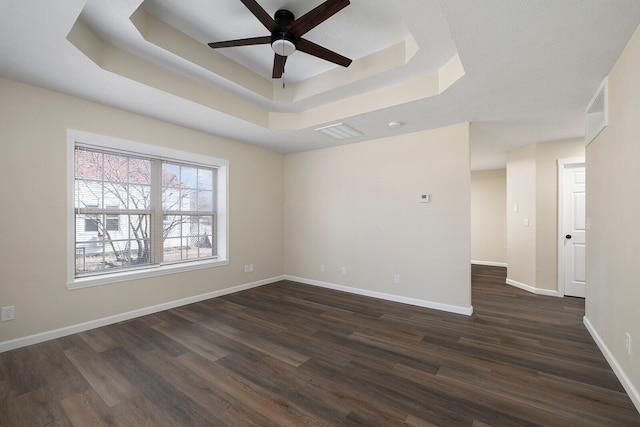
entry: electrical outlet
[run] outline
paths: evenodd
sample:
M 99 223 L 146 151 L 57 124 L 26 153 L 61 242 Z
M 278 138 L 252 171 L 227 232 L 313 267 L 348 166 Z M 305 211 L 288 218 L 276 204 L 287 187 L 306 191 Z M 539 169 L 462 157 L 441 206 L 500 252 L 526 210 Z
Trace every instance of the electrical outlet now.
M 344 266 L 341 269 L 341 274 L 343 275 L 347 275 L 347 268 L 348 267 Z
M 325 272 L 325 266 L 326 265 L 322 264 L 320 266 L 320 272 Z
M 244 271 L 245 273 L 249 273 L 254 271 L 253 264 L 246 264 L 244 267 Z
M 15 307 L 13 306 L 8 306 L 6 307 L 2 307 L 1 312 L 1 321 L 9 321 L 14 319 L 15 315 Z
M 631 336 L 627 331 L 626 336 L 626 338 L 625 347 L 629 356 L 632 352 L 632 341 Z
M 399 274 L 395 274 L 394 277 L 394 284 L 399 284 L 400 282 L 400 276 Z

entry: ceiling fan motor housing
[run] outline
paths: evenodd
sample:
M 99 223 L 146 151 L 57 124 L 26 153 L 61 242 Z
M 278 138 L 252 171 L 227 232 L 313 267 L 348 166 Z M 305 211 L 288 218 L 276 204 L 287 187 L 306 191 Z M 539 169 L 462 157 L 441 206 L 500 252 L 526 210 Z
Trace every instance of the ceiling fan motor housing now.
M 283 9 L 279 9 L 281 10 L 276 11 L 274 15 L 274 19 L 277 24 L 282 30 L 294 22 L 294 14 L 290 11 Z
M 296 49 L 296 39 L 292 34 L 285 30 L 286 31 L 277 31 L 272 33 L 271 40 L 271 47 L 275 53 L 281 56 L 288 56 L 294 53 Z M 293 13 L 287 10 L 281 9 L 274 14 L 274 19 L 280 29 L 283 30 L 295 20 Z

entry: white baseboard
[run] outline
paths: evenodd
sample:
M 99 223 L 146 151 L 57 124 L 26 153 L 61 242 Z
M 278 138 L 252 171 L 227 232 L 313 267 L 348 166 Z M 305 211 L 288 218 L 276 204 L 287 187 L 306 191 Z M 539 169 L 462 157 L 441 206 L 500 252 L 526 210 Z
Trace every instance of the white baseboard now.
M 584 324 L 612 369 L 616 375 L 638 411 L 640 412 L 640 394 L 613 355 L 586 316 L 583 316 L 583 322 Z
M 503 267 L 507 268 L 507 264 L 508 263 L 504 262 L 486 261 L 478 260 L 471 260 L 471 264 L 487 266 Z
M 520 282 L 507 278 L 506 283 L 510 285 L 529 292 L 540 295 L 551 296 L 557 296 L 559 295 L 557 291 L 537 288 Z
M 127 312 L 61 328 L 7 341 L 0 342 L 0 353 L 22 347 L 35 344 L 100 327 L 128 320 L 150 314 L 217 297 L 273 283 L 284 279 L 284 275 L 275 277 L 211 292 L 164 303 Z
M 383 293 L 340 285 L 309 279 L 293 276 L 285 275 L 284 279 L 310 285 L 356 294 L 401 303 L 448 312 L 470 316 L 473 312 L 473 307 L 456 306 L 423 300 Z

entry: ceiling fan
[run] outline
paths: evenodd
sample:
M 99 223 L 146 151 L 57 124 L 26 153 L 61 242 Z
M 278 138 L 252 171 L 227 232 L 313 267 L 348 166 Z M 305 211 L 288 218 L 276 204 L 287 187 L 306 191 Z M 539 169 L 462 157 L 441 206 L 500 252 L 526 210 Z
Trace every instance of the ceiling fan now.
M 305 39 L 302 36 L 350 4 L 350 0 L 327 0 L 296 20 L 293 13 L 282 8 L 276 12 L 273 19 L 255 0 L 240 0 L 259 21 L 270 31 L 271 35 L 266 36 L 207 43 L 210 47 L 215 49 L 219 48 L 265 44 L 270 44 L 275 54 L 272 74 L 272 78 L 282 78 L 287 57 L 298 50 L 345 67 L 349 66 L 352 60 L 326 48 Z

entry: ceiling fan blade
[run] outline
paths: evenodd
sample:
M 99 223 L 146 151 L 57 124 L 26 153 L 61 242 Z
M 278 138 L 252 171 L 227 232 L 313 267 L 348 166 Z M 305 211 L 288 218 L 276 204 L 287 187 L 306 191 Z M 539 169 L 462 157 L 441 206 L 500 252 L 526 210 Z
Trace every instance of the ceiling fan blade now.
M 256 17 L 271 33 L 276 32 L 279 28 L 277 24 L 273 18 L 254 0 L 240 0 Z
M 281 78 L 284 72 L 284 68 L 287 58 L 286 56 L 282 56 L 277 54 L 275 54 L 274 58 L 274 62 L 272 74 L 272 78 Z
M 350 0 L 328 0 L 294 21 L 287 29 L 291 33 L 298 38 L 335 14 L 350 4 Z
M 208 43 L 210 47 L 215 49 L 218 48 L 231 47 L 252 45 L 267 44 L 271 44 L 271 36 L 265 36 L 263 37 L 257 37 L 241 39 L 232 40 L 220 42 L 216 42 Z
M 305 39 L 298 39 L 296 45 L 297 50 L 298 50 L 317 57 L 334 63 L 340 65 L 344 67 L 348 67 L 352 62 L 352 60 L 341 55 L 335 52 L 309 41 Z
M 271 77 L 275 79 L 279 79 L 282 75 L 284 72 L 284 65 L 287 61 L 287 57 L 285 56 L 279 55 L 276 53 L 273 58 L 273 72 L 271 73 Z

